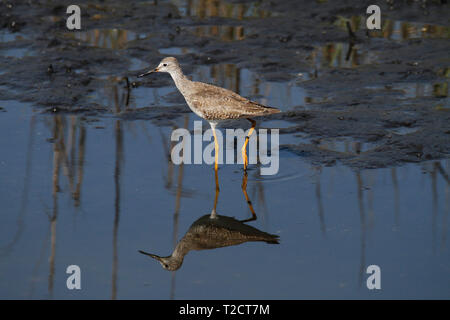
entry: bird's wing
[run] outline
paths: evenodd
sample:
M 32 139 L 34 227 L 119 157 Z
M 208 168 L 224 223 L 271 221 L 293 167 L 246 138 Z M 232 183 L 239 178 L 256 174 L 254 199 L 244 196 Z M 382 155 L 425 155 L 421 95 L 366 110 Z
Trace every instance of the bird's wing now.
M 274 108 L 265 106 L 245 98 L 230 90 L 207 84 L 201 83 L 202 84 L 197 86 L 197 90 L 189 95 L 188 99 L 190 104 L 201 111 L 206 118 L 215 119 L 225 115 L 229 118 L 240 118 L 275 113 L 279 112 L 279 110 Z

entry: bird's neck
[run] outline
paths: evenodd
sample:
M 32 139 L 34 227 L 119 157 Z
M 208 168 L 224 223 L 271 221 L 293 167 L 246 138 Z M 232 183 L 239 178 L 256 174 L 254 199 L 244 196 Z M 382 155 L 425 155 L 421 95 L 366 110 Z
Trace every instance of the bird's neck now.
M 185 245 L 185 244 L 182 239 L 177 245 L 171 255 L 171 256 L 168 257 L 171 265 L 176 269 L 180 268 L 183 262 L 184 258 L 185 255 L 190 251 L 189 247 Z
M 183 238 L 177 244 L 171 256 L 176 260 L 180 260 L 182 261 L 184 257 L 190 250 L 191 249 L 188 242 Z
M 180 92 L 184 95 L 188 88 L 191 82 L 183 73 L 181 69 L 177 69 L 179 70 L 172 71 L 170 74 L 175 83 L 176 86 Z

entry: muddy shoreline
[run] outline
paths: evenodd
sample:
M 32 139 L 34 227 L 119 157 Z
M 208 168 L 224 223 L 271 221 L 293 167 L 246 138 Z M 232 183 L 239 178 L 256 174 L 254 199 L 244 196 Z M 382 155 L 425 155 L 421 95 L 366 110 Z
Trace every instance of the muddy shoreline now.
M 128 3 L 117 1 L 94 4 L 87 1 L 78 1 L 82 11 L 82 32 L 68 32 L 65 26 L 65 10 L 71 1 L 59 1 L 58 5 L 42 4 L 30 1 L 0 1 L 0 100 L 17 100 L 31 102 L 45 113 L 77 113 L 88 123 L 102 117 L 116 117 L 129 121 L 147 119 L 160 126 L 168 125 L 173 120 L 190 111 L 178 93 L 166 94 L 164 102 L 148 104 L 133 99 L 138 90 L 173 86 L 168 75 L 139 81 L 135 76 L 173 51 L 189 75 L 198 66 L 232 65 L 235 70 L 249 70 L 261 76 L 264 81 L 288 82 L 307 91 L 307 100 L 283 109 L 283 113 L 269 118 L 288 122 L 280 131 L 281 148 L 320 165 L 333 165 L 339 162 L 354 168 L 377 168 L 450 157 L 450 120 L 448 90 L 450 71 L 450 8 L 446 1 L 384 1 L 379 3 L 386 26 L 382 33 L 367 32 L 364 27 L 364 12 L 368 4 L 358 1 L 229 1 L 221 7 L 190 11 L 176 2 L 148 1 Z M 323 147 L 322 140 L 346 139 L 352 143 L 352 150 L 340 151 Z M 298 138 L 298 143 L 282 143 L 285 135 Z M 350 23 L 356 38 L 350 38 L 345 24 Z M 113 100 L 105 99 L 100 93 L 106 87 Z M 259 93 L 248 98 L 261 99 L 265 93 Z M 128 108 L 127 101 L 135 101 L 136 108 Z M 166 55 L 160 52 L 166 47 Z M 184 48 L 177 52 L 172 48 Z

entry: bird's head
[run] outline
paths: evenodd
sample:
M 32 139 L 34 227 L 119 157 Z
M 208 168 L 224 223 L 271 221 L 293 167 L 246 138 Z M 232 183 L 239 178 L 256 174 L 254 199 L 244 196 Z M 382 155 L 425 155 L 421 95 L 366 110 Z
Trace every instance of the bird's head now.
M 149 253 L 139 250 L 139 252 L 143 254 L 151 257 L 160 262 L 161 266 L 165 269 L 169 271 L 174 271 L 180 268 L 182 264 L 183 260 L 177 259 L 176 258 L 172 256 L 162 257 Z
M 156 68 L 149 71 L 138 76 L 138 77 L 142 77 L 150 74 L 156 72 L 165 72 L 170 73 L 179 69 L 179 64 L 176 58 L 172 57 L 165 57 L 159 64 Z

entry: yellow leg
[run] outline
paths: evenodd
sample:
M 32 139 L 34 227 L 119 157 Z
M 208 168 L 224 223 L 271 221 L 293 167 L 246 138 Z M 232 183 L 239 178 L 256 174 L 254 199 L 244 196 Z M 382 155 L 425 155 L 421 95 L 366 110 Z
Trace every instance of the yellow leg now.
M 220 189 L 219 191 L 218 171 L 216 169 L 215 171 L 215 182 L 216 186 L 215 195 L 214 206 L 213 211 L 215 212 L 216 210 L 218 199 Z
M 256 220 L 257 218 L 256 214 L 254 210 L 251 202 L 247 193 L 247 181 L 248 179 L 247 174 L 245 171 L 243 178 L 242 186 L 241 187 L 250 210 L 252 214 L 252 217 L 248 219 L 241 221 L 242 222 L 246 222 Z
M 249 137 L 250 137 L 254 130 L 257 122 L 251 119 L 246 119 L 249 120 L 252 124 L 252 125 L 247 136 L 246 137 L 244 144 L 242 148 L 242 155 L 244 163 L 244 171 L 248 170 L 247 169 L 248 163 L 248 159 L 246 149 L 247 145 L 249 141 Z
M 218 169 L 218 162 L 219 150 L 219 146 L 216 135 L 215 128 L 213 125 L 212 128 L 214 137 L 215 147 L 215 169 L 216 173 Z M 217 175 L 216 176 L 217 178 Z

